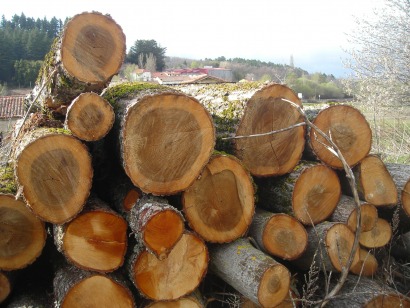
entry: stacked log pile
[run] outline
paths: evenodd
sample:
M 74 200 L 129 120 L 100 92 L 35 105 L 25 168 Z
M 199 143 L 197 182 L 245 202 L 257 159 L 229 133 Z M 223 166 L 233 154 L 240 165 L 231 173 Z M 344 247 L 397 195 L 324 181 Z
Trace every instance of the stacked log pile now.
M 49 281 L 55 307 L 221 307 L 224 301 L 214 301 L 220 293 L 240 294 L 238 304 L 272 307 L 313 303 L 304 292 L 302 276 L 316 267 L 325 274 L 351 270 L 342 296 L 349 294 L 351 277 L 374 276 L 380 271 L 376 250 L 389 245 L 395 229 L 405 230 L 410 211 L 410 170 L 384 164 L 376 155 L 370 155 L 371 132 L 367 121 L 356 108 L 346 105 L 332 106 L 317 113 L 307 128 L 302 109 L 302 103 L 289 87 L 278 84 L 238 86 L 238 93 L 222 93 L 223 97 L 236 96 L 233 100 L 218 97 L 217 92 L 202 96 L 190 91 L 199 89 L 191 86 L 170 88 L 148 83 L 129 83 L 107 86 L 122 64 L 125 52 L 125 38 L 120 27 L 108 16 L 93 12 L 80 14 L 71 19 L 48 55 L 28 105 L 30 116 L 16 134 L 10 161 L 1 171 L 0 200 L 0 300 L 7 307 L 44 304 L 37 301 L 50 290 L 33 288 L 35 295 L 26 297 L 29 292 L 21 286 L 32 268 L 45 266 L 40 258 L 47 258 L 47 275 L 36 277 L 39 281 Z M 364 279 L 359 288 L 375 291 L 353 301 L 359 305 L 385 301 L 385 293 L 376 290 L 371 279 Z M 330 142 L 319 133 L 320 128 L 339 149 L 356 179 L 357 187 L 346 185 L 344 167 Z M 388 289 L 388 294 L 395 300 L 410 306 L 410 301 L 396 290 Z M 352 196 L 357 189 L 362 200 L 360 205 Z M 238 99 L 240 91 L 247 93 L 244 100 Z M 403 218 L 395 222 L 398 211 Z M 328 303 L 338 305 L 338 298 Z M 402 251 L 407 248 L 400 246 L 395 251 Z

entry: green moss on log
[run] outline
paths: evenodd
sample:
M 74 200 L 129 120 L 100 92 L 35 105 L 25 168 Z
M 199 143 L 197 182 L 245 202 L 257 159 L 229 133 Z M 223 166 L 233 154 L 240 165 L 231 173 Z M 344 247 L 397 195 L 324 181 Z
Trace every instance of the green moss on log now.
M 16 194 L 17 190 L 17 186 L 15 182 L 14 175 L 14 169 L 12 166 L 8 165 L 0 167 L 0 193 L 3 194 Z

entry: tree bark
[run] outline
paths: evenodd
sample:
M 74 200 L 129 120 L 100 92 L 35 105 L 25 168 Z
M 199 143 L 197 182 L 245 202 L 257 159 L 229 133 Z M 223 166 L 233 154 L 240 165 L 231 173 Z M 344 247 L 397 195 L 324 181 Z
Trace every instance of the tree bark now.
M 371 148 L 372 138 L 372 133 L 369 125 L 365 118 L 358 109 L 347 105 L 334 105 L 322 110 L 317 116 L 313 122 L 317 127 L 331 138 L 333 142 L 337 145 L 349 166 L 353 166 L 367 156 Z M 319 159 L 325 164 L 333 168 L 342 169 L 343 165 L 339 158 L 324 146 L 330 146 L 328 142 L 313 129 L 311 129 L 309 137 L 309 141 L 313 150 Z
M 184 224 L 184 219 L 181 213 L 164 199 L 157 197 L 146 195 L 139 199 L 134 207 L 130 210 L 126 216 L 130 227 L 135 235 L 138 242 L 142 244 L 159 259 L 162 260 L 167 257 L 174 247 L 182 237 L 185 229 Z
M 261 177 L 282 175 L 291 172 L 298 163 L 301 158 L 305 143 L 305 129 L 303 125 L 283 132 L 266 136 L 247 138 L 235 139 L 235 151 L 236 155 L 245 165 L 250 171 L 252 175 Z M 257 134 L 261 134 L 289 127 L 303 121 L 302 117 L 296 109 L 287 102 L 283 101 L 282 98 L 289 100 L 300 106 L 302 105 L 301 101 L 293 91 L 285 85 L 275 84 L 271 84 L 256 92 L 248 101 L 239 125 L 236 131 L 236 136 L 247 136 Z
M 104 96 L 114 107 L 116 114 L 116 121 L 110 138 L 118 144 L 117 149 L 123 168 L 134 184 L 144 192 L 156 195 L 168 195 L 175 194 L 186 189 L 192 184 L 208 161 L 214 148 L 215 140 L 215 132 L 211 117 L 204 107 L 196 100 L 172 89 L 158 86 L 137 84 L 123 84 L 108 89 Z
M 298 267 L 303 270 L 308 270 L 313 265 L 324 271 L 333 271 L 340 272 L 347 262 L 353 246 L 354 238 L 354 234 L 345 224 L 330 222 L 323 222 L 307 229 L 308 235 L 308 243 L 307 248 L 302 256 L 292 262 Z M 359 261 L 359 250 L 357 250 L 355 254 L 351 267 L 354 267 Z
M 71 131 L 73 135 L 82 140 L 87 141 L 96 141 L 101 139 L 108 134 L 114 124 L 115 116 L 113 108 L 105 99 L 93 92 L 81 93 L 78 97 L 76 97 L 68 108 L 65 121 L 65 127 Z
M 176 300 L 185 296 L 193 292 L 202 280 L 207 270 L 209 260 L 207 247 L 201 239 L 192 233 L 185 233 L 166 258 L 161 261 L 141 246 L 137 245 L 132 255 L 129 260 L 128 270 L 130 279 L 143 297 L 156 301 L 163 301 Z
M 76 266 L 85 270 L 90 270 L 104 273 L 113 271 L 119 268 L 123 264 L 127 247 L 127 223 L 120 215 L 116 213 L 106 204 L 100 200 L 93 198 L 88 201 L 83 211 L 79 215 L 69 222 L 64 225 L 54 225 L 54 239 L 57 249 L 64 254 L 68 261 Z
M 113 307 L 126 308 L 132 308 L 136 306 L 131 292 L 128 287 L 126 282 L 121 276 L 105 275 L 82 270 L 72 266 L 63 267 L 57 271 L 54 280 L 55 307 L 68 308 L 73 307 L 92 307 L 99 308 L 104 307 L 109 308 Z
M 258 187 L 258 206 L 266 209 L 272 212 L 292 215 L 305 225 L 310 225 L 319 223 L 323 221 L 331 215 L 339 202 L 341 191 L 340 183 L 337 174 L 331 169 L 323 165 L 311 162 L 302 161 L 289 175 L 276 178 L 270 178 L 255 180 Z
M 287 268 L 277 262 L 269 256 L 253 247 L 246 238 L 241 238 L 231 243 L 214 245 L 210 250 L 211 261 L 210 268 L 214 273 L 246 297 L 255 303 L 264 307 L 273 307 L 282 302 L 286 297 L 289 291 L 290 285 L 290 274 Z
M 252 178 L 249 173 L 243 166 L 238 159 L 232 156 L 222 155 L 214 155 L 205 167 L 200 176 L 187 190 L 182 193 L 183 209 L 187 220 L 194 231 L 207 241 L 221 243 L 232 241 L 244 235 L 251 223 L 255 208 L 254 201 L 254 190 Z
M 257 208 L 251 225 L 249 231 L 249 236 L 252 236 L 256 241 L 263 251 L 273 256 L 286 260 L 294 260 L 301 256 L 306 249 L 308 240 L 306 229 L 297 219 L 285 214 L 275 214 Z
M 93 173 L 90 155 L 86 146 L 74 137 L 69 135 L 68 131 L 60 129 L 44 128 L 39 128 L 24 134 L 15 151 L 15 167 L 16 181 L 21 190 L 27 204 L 34 213 L 42 220 L 56 224 L 61 224 L 68 221 L 77 215 L 81 210 L 90 193 Z
M 32 101 L 44 86 L 40 99 L 43 105 L 53 110 L 64 114 L 65 108 L 60 107 L 67 106 L 82 92 L 94 92 L 99 93 L 107 86 L 114 75 L 118 73 L 125 56 L 125 37 L 120 26 L 108 15 L 103 15 L 96 12 L 86 12 L 74 16 L 66 25 L 59 38 L 54 44 L 46 57 L 35 86 L 31 94 Z M 45 86 L 51 76 L 51 82 Z
M 356 275 L 369 277 L 373 277 L 375 275 L 378 268 L 378 262 L 375 256 L 365 249 L 361 248 L 360 247 L 359 254 L 359 261 L 355 266 L 351 267 L 350 272 Z
M 357 223 L 357 211 L 356 204 L 353 197 L 342 195 L 340 199 L 339 203 L 332 215 L 330 216 L 329 220 L 335 222 L 340 222 L 344 223 L 354 232 L 356 231 Z M 367 203 L 362 202 L 360 206 L 361 212 L 361 232 L 371 231 L 375 226 L 378 219 L 378 214 L 377 209 L 373 204 Z
M 388 221 L 384 220 L 386 219 L 379 218 L 376 223 L 375 227 L 371 230 L 366 232 L 361 232 L 359 237 L 359 241 L 362 246 L 370 249 L 373 248 L 379 248 L 384 246 L 388 244 L 391 239 L 392 235 L 392 229 Z
M 9 194 L 0 194 L 0 270 L 7 270 L 7 271 L 19 269 L 26 267 L 34 262 L 42 252 L 46 241 L 46 232 L 44 223 L 32 214 L 21 199 L 16 200 L 14 196 Z

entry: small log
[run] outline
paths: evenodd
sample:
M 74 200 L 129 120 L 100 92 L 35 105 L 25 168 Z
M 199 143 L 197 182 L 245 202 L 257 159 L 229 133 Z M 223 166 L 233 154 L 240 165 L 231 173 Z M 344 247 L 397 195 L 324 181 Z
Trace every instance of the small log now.
M 96 141 L 101 139 L 108 134 L 114 124 L 115 116 L 113 108 L 105 99 L 93 92 L 81 93 L 77 98 L 75 98 L 68 108 L 65 121 L 65 127 L 71 131 L 73 135 L 82 140 L 87 141 Z
M 258 188 L 258 206 L 275 213 L 285 213 L 293 216 L 306 225 L 310 225 L 320 223 L 329 217 L 335 209 L 339 201 L 341 193 L 340 183 L 337 174 L 331 169 L 323 165 L 311 162 L 302 161 L 290 174 L 282 177 L 261 179 L 256 180 Z
M 191 294 L 174 301 L 162 301 L 152 302 L 147 305 L 144 305 L 144 308 L 205 308 L 206 306 L 202 297 L 202 296 L 198 290 L 196 290 Z
M 365 118 L 358 109 L 347 105 L 334 105 L 322 110 L 317 116 L 313 122 L 320 130 L 330 137 L 331 140 L 337 145 L 349 166 L 353 166 L 367 156 L 371 148 L 372 138 L 371 128 Z M 339 158 L 332 153 L 326 146 L 330 146 L 326 140 L 313 129 L 312 129 L 308 138 L 313 150 L 319 159 L 327 165 L 342 170 L 343 166 Z
M 255 208 L 254 199 L 254 190 L 252 178 L 249 173 L 235 157 L 223 155 L 215 155 L 211 159 L 202 172 L 199 178 L 194 182 L 192 186 L 182 193 L 183 210 L 191 228 L 207 241 L 221 243 L 232 241 L 244 235 L 251 223 Z
M 56 224 L 61 224 L 70 220 L 81 211 L 89 195 L 91 187 L 93 172 L 90 155 L 85 145 L 65 130 L 48 128 L 39 128 L 24 134 L 15 151 L 15 167 L 16 181 L 21 190 L 27 204 L 34 213 L 42 220 Z
M 104 307 L 109 308 L 113 307 L 126 308 L 134 308 L 135 304 L 132 294 L 127 285 L 127 283 L 121 276 L 105 275 L 82 270 L 72 266 L 66 266 L 58 270 L 55 275 L 54 281 L 55 307 L 67 308 L 76 307 L 87 307 L 100 308 Z
M 265 211 L 257 208 L 251 225 L 249 231 L 249 236 L 252 236 L 256 241 L 263 251 L 273 256 L 286 260 L 293 260 L 299 258 L 301 254 L 306 250 L 308 239 L 306 229 L 297 219 L 285 214 L 276 214 Z
M 354 234 L 345 224 L 332 222 L 323 222 L 307 229 L 308 235 L 308 243 L 307 248 L 302 256 L 292 262 L 298 267 L 303 270 L 308 270 L 314 262 L 320 270 L 327 271 L 332 271 L 341 272 L 342 268 L 346 266 L 349 257 L 353 246 L 354 238 Z M 351 267 L 353 267 L 360 261 L 359 249 L 355 253 Z
M 360 248 L 359 252 L 359 256 L 360 258 L 358 263 L 354 266 L 350 268 L 350 272 L 356 275 L 363 276 L 374 276 L 378 268 L 378 262 L 375 256 L 365 249 L 361 248 Z
M 16 200 L 14 196 L 9 194 L 0 194 L 0 270 L 14 270 L 26 267 L 34 262 L 41 253 L 45 245 L 47 235 L 46 234 L 45 225 L 42 221 L 32 214 L 21 199 Z
M 206 109 L 195 99 L 172 89 L 158 86 L 137 84 L 122 84 L 108 89 L 103 96 L 113 105 L 116 115 L 116 121 L 112 130 L 111 139 L 117 144 L 116 148 L 120 158 L 122 166 L 132 182 L 144 192 L 156 195 L 172 195 L 187 189 L 195 180 L 208 161 L 213 151 L 215 142 L 215 132 L 212 120 Z
M 127 248 L 127 223 L 120 215 L 115 212 L 106 204 L 99 199 L 93 198 L 88 201 L 84 209 L 79 215 L 69 222 L 63 225 L 54 225 L 54 241 L 57 248 L 60 252 L 64 254 L 68 261 L 80 268 L 104 273 L 113 271 L 122 266 Z
M 354 198 L 344 195 L 342 195 L 338 205 L 333 213 L 328 220 L 335 222 L 339 222 L 346 223 L 349 228 L 354 232 L 356 231 L 357 221 L 357 210 Z M 361 202 L 360 208 L 361 210 L 361 232 L 369 231 L 373 229 L 378 219 L 378 214 L 377 209 L 373 204 Z
M 158 258 L 162 260 L 167 257 L 167 256 L 182 237 L 185 229 L 184 224 L 184 219 L 181 213 L 164 199 L 157 197 L 146 195 L 139 199 L 136 204 L 128 213 L 126 217 L 130 227 L 135 235 L 138 242 L 141 243 Z
M 12 272 L 4 272 L 0 271 L 0 304 L 4 302 L 8 297 L 12 291 L 14 282 L 14 280 L 11 274 Z
M 32 99 L 43 89 L 40 101 L 47 107 L 58 112 L 64 113 L 62 106 L 67 106 L 80 94 L 84 92 L 93 92 L 100 93 L 109 83 L 113 76 L 117 74 L 124 60 L 126 47 L 125 42 L 125 36 L 120 26 L 108 15 L 103 15 L 97 12 L 86 12 L 74 16 L 66 25 L 58 39 L 53 45 L 49 53 L 46 57 L 35 86 L 31 94 Z M 53 71 L 56 71 L 49 86 L 44 87 Z
M 281 303 L 274 307 L 277 308 L 292 308 L 299 307 L 298 297 L 296 295 L 293 291 L 289 291 L 288 295 L 285 298 Z M 240 305 L 240 308 L 260 308 L 261 306 L 254 303 L 250 300 L 244 297 Z
M 379 248 L 384 246 L 388 244 L 392 237 L 392 230 L 391 226 L 387 220 L 379 218 L 376 223 L 375 227 L 371 230 L 366 232 L 361 232 L 359 237 L 359 241 L 362 246 L 370 249 L 373 248 Z
M 266 136 L 247 138 L 235 139 L 235 152 L 237 157 L 241 160 L 254 176 L 276 176 L 285 174 L 291 172 L 298 163 L 301 158 L 305 143 L 305 130 L 304 126 L 300 126 L 277 134 L 273 134 Z M 279 130 L 303 122 L 302 116 L 294 107 L 287 102 L 283 101 L 282 98 L 289 100 L 300 106 L 303 105 L 296 94 L 291 89 L 284 85 L 276 84 L 271 84 L 256 92 L 249 100 L 247 104 L 241 121 L 236 131 L 236 136 L 246 136 L 267 133 L 275 130 Z
M 283 301 L 286 297 L 290 288 L 290 274 L 287 268 L 276 261 L 261 251 L 253 247 L 248 240 L 244 238 L 240 238 L 230 243 L 214 245 L 210 250 L 211 261 L 210 270 L 243 295 L 248 298 L 253 302 L 264 307 L 274 307 Z
M 185 296 L 193 292 L 198 286 L 204 277 L 208 267 L 208 249 L 202 240 L 197 236 L 191 233 L 185 233 L 165 259 L 160 260 L 147 250 L 138 245 L 135 247 L 134 252 L 129 260 L 128 272 L 131 280 L 136 288 L 143 297 L 156 301 L 161 301 L 176 300 Z
M 376 281 L 366 277 L 360 277 L 349 275 L 340 292 L 327 303 L 326 307 L 345 308 L 366 307 L 364 308 L 379 307 L 410 307 L 410 300 L 402 294 L 386 285 L 381 285 Z

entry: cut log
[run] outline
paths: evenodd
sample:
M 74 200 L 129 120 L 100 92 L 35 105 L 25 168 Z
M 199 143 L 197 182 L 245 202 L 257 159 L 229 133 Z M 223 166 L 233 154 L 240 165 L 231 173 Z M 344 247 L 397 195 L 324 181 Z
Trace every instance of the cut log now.
M 290 291 L 289 292 L 287 296 L 281 303 L 274 307 L 277 308 L 293 308 L 298 307 L 300 306 L 298 300 L 298 298 L 294 292 Z M 250 300 L 246 298 L 243 298 L 239 307 L 240 308 L 260 308 L 261 306 L 254 303 Z
M 9 274 L 13 272 L 4 272 L 0 271 L 0 304 L 4 302 L 8 297 L 12 291 L 14 282 L 11 276 Z
M 120 276 L 105 275 L 86 271 L 77 268 L 73 267 L 64 267 L 57 271 L 54 280 L 54 290 L 56 307 L 66 308 L 75 307 L 88 307 L 99 308 L 104 307 L 109 308 L 113 307 L 124 308 L 131 308 L 135 307 L 133 296 L 127 285 L 126 281 Z
M 354 238 L 354 234 L 345 224 L 330 222 L 323 222 L 313 227 L 307 228 L 308 236 L 308 244 L 305 252 L 299 259 L 292 261 L 296 266 L 303 270 L 307 270 L 312 266 L 313 262 L 320 270 L 341 272 L 342 268 L 346 266 L 349 257 L 353 246 Z M 355 253 L 351 267 L 354 267 L 360 261 L 359 248 Z
M 331 215 L 335 209 L 339 201 L 341 193 L 340 183 L 337 174 L 331 169 L 323 165 L 311 162 L 302 161 L 289 175 L 276 178 L 269 178 L 256 180 L 258 188 L 258 206 L 276 213 L 285 213 L 293 216 L 306 225 L 316 224 L 323 221 Z
M 342 194 L 339 203 L 335 210 L 329 219 L 329 221 L 346 223 L 349 228 L 354 232 L 356 231 L 357 221 L 357 210 L 354 198 Z M 377 209 L 373 204 L 361 202 L 360 208 L 361 212 L 361 232 L 371 231 L 375 226 L 378 219 L 378 214 Z
M 285 214 L 276 214 L 265 211 L 257 208 L 251 225 L 249 231 L 249 236 L 252 236 L 256 241 L 263 251 L 273 256 L 286 260 L 293 260 L 298 258 L 305 250 L 307 246 L 307 233 L 305 228 L 297 219 Z
M 366 232 L 361 232 L 359 237 L 359 241 L 362 246 L 370 249 L 373 248 L 379 248 L 384 246 L 388 244 L 391 239 L 392 235 L 392 229 L 388 221 L 384 220 L 386 219 L 379 218 L 376 223 L 375 227 L 371 230 Z
M 165 259 L 160 260 L 146 250 L 136 246 L 134 254 L 129 258 L 129 275 L 136 288 L 143 297 L 156 301 L 171 300 L 176 300 L 193 292 L 202 280 L 207 270 L 209 260 L 207 247 L 199 237 L 191 233 L 185 233 Z
M 65 255 L 68 261 L 80 268 L 87 270 L 102 272 L 111 272 L 122 266 L 127 248 L 127 223 L 121 216 L 110 209 L 108 205 L 98 199 L 93 198 L 88 201 L 84 209 L 79 215 L 69 222 L 64 225 L 54 225 L 54 240 L 58 250 Z
M 372 138 L 371 128 L 365 118 L 358 109 L 347 105 L 334 105 L 322 110 L 317 116 L 313 122 L 320 130 L 330 137 L 333 142 L 337 145 L 349 166 L 353 166 L 367 156 L 371 148 Z M 312 148 L 315 153 L 320 160 L 327 165 L 342 170 L 343 166 L 339 158 L 330 151 L 325 146 L 330 146 L 326 140 L 313 129 L 311 129 L 309 137 L 309 141 Z
M 159 259 L 162 260 L 171 252 L 172 248 L 176 245 L 183 235 L 184 231 L 184 219 L 181 213 L 164 199 L 152 196 L 144 196 L 138 200 L 136 205 L 128 212 L 127 217 L 130 227 L 135 235 L 138 242 L 142 244 Z
M 198 290 L 197 290 L 191 294 L 174 301 L 161 301 L 153 302 L 147 305 L 144 305 L 145 308 L 205 308 L 206 306 L 202 297 L 202 296 Z
M 40 128 L 25 134 L 16 150 L 15 169 L 16 179 L 27 204 L 34 213 L 43 220 L 56 224 L 61 224 L 68 221 L 80 212 L 90 193 L 93 173 L 90 156 L 86 146 L 74 137 L 69 135 L 69 131 L 58 129 Z
M 397 291 L 385 285 L 381 285 L 376 281 L 366 277 L 360 277 L 349 275 L 339 295 L 334 297 L 327 303 L 326 307 L 345 308 L 366 307 L 364 308 L 379 307 L 401 307 L 406 308 L 410 307 L 410 303 L 409 299 Z M 332 288 L 332 283 L 330 287 Z
M 134 184 L 144 192 L 156 195 L 171 195 L 186 189 L 192 184 L 208 161 L 213 151 L 215 142 L 215 132 L 212 120 L 208 112 L 196 99 L 171 89 L 157 86 L 140 84 L 122 84 L 108 89 L 104 96 L 114 107 L 116 114 L 116 121 L 111 136 L 114 141 L 119 143 L 117 147 L 122 165 L 126 173 Z
M 301 158 L 305 143 L 305 130 L 304 126 L 300 126 L 277 134 L 273 134 L 266 136 L 247 138 L 235 139 L 235 152 L 237 157 L 241 160 L 254 176 L 276 176 L 288 173 L 296 166 Z M 291 89 L 284 85 L 276 84 L 271 84 L 256 92 L 249 100 L 246 106 L 243 116 L 236 132 L 236 136 L 247 136 L 257 134 L 262 134 L 281 129 L 287 128 L 298 123 L 303 122 L 303 118 L 297 110 L 287 102 L 283 101 L 282 98 L 289 100 L 300 106 L 302 105 L 297 95 Z
M 41 253 L 46 241 L 46 232 L 44 223 L 30 212 L 22 200 L 16 200 L 14 196 L 9 194 L 0 194 L 0 270 L 14 270 L 23 268 L 34 262 Z
M 357 275 L 362 276 L 374 276 L 378 268 L 378 262 L 375 256 L 365 249 L 361 248 L 359 251 L 359 256 L 360 258 L 358 263 L 354 266 L 350 268 L 350 272 Z
M 290 288 L 290 274 L 287 268 L 270 257 L 261 251 L 253 247 L 248 240 L 244 238 L 240 238 L 230 243 L 214 245 L 210 250 L 211 261 L 210 264 L 210 270 L 246 297 L 255 303 L 264 307 L 274 307 L 283 301 L 286 297 Z
M 80 93 L 93 91 L 99 94 L 109 83 L 112 77 L 117 74 L 123 62 L 125 55 L 125 36 L 121 28 L 109 15 L 104 15 L 94 12 L 75 15 L 66 25 L 59 38 L 54 44 L 46 57 L 35 87 L 31 94 L 33 99 L 44 86 L 40 101 L 47 107 L 53 110 L 61 109 L 61 105 L 68 106 Z M 48 86 L 44 87 L 54 70 L 57 70 Z
M 87 141 L 96 141 L 101 139 L 108 134 L 114 124 L 115 116 L 113 108 L 105 99 L 93 92 L 81 93 L 77 98 L 76 97 L 73 101 L 69 107 L 68 106 L 65 122 L 65 127 L 71 131 L 73 135 L 82 140 Z
M 223 243 L 232 241 L 244 235 L 252 221 L 255 208 L 254 199 L 254 190 L 252 178 L 249 173 L 243 166 L 238 159 L 232 156 L 222 155 L 215 155 L 211 159 L 202 172 L 200 176 L 182 195 L 183 209 L 190 226 L 203 238 L 209 242 Z

